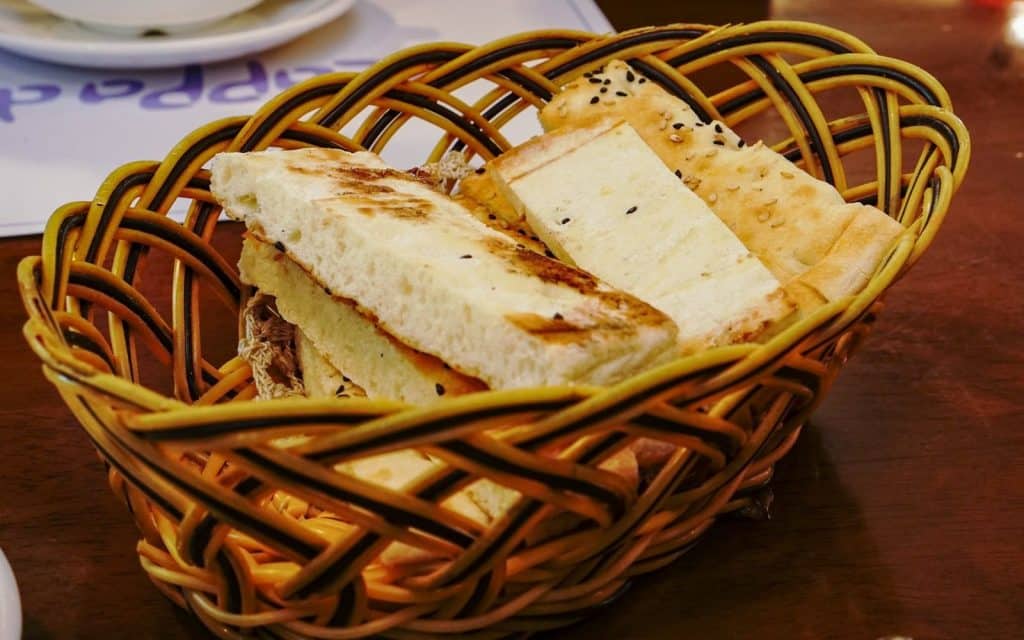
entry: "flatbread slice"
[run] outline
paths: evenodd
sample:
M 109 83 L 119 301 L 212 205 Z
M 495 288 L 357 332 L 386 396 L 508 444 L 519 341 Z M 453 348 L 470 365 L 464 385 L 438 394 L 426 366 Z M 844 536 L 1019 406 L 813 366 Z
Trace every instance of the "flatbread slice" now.
M 722 122 L 703 123 L 686 103 L 619 61 L 611 61 L 602 72 L 568 83 L 541 112 L 540 120 L 546 131 L 608 117 L 620 118 L 632 125 L 663 162 L 697 193 L 787 288 L 796 281 L 816 292 L 817 297 L 804 290 L 795 294 L 805 304 L 831 300 L 857 292 L 866 284 L 881 258 L 904 228 L 875 207 L 846 203 L 833 186 L 817 179 L 761 143 L 748 146 Z

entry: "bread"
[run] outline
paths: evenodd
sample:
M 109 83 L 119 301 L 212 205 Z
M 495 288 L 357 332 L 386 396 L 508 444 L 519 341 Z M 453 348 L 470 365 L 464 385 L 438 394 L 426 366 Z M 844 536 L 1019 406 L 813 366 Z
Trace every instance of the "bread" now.
M 303 384 L 306 396 L 314 398 L 337 397 L 366 397 L 365 390 L 337 369 L 324 354 L 320 352 L 300 328 L 295 329 L 295 345 L 296 355 L 302 375 Z
M 288 256 L 335 294 L 353 300 L 384 331 L 408 346 L 440 358 L 494 389 L 581 383 L 606 385 L 629 377 L 670 354 L 676 338 L 676 325 L 663 313 L 589 275 L 528 250 L 505 235 L 485 226 L 456 202 L 405 173 L 389 168 L 375 154 L 319 149 L 220 154 L 212 162 L 211 190 L 230 216 L 244 220 L 248 228 L 288 251 Z M 299 322 L 316 342 L 318 335 Z
M 498 189 L 493 180 L 486 165 L 475 172 L 465 176 L 459 183 L 459 193 L 478 203 L 498 219 L 511 225 L 517 225 L 521 220 L 519 214 Z
M 429 473 L 439 470 L 445 465 L 442 461 L 415 450 L 400 450 L 341 463 L 335 466 L 336 471 L 394 490 L 404 490 Z M 487 478 L 481 478 L 445 499 L 441 506 L 460 514 L 485 527 L 504 515 L 521 496 L 518 491 L 505 487 Z M 309 397 L 340 397 L 344 395 L 360 396 L 365 395 L 359 387 L 343 376 L 323 354 L 319 353 L 302 331 L 296 330 L 296 346 L 299 360 L 302 365 L 306 392 Z M 634 487 L 639 486 L 640 472 L 637 456 L 631 447 L 620 451 L 603 462 L 599 467 L 625 478 Z M 432 555 L 402 543 L 391 543 L 381 555 L 380 561 L 391 566 L 434 560 Z M 278 440 L 278 446 L 295 446 L 307 440 L 303 435 Z M 566 514 L 569 523 L 578 523 L 580 518 L 571 514 Z
M 582 126 L 566 126 L 527 142 L 492 161 L 490 173 L 528 223 L 557 256 L 642 299 L 670 316 L 679 328 L 680 346 L 688 353 L 718 345 L 749 341 L 785 320 L 795 311 L 777 280 L 706 205 L 674 176 L 627 122 L 603 118 Z
M 385 333 L 357 309 L 352 302 L 327 293 L 322 285 L 277 248 L 249 233 L 245 238 L 239 264 L 241 280 L 258 287 L 263 293 L 275 296 L 278 311 L 284 319 L 300 328 L 302 336 L 333 366 L 333 374 L 305 349 L 298 350 L 308 395 L 332 395 L 344 381 L 338 382 L 342 371 L 369 396 L 393 399 L 418 404 L 435 401 L 443 394 L 456 395 L 484 389 L 485 385 L 450 368 L 436 358 L 413 350 Z
M 489 227 L 506 235 L 516 242 L 535 252 L 554 259 L 555 256 L 526 223 L 522 220 L 510 223 L 499 217 L 485 206 L 462 193 L 452 196 L 454 200 L 463 206 L 475 217 Z
M 695 191 L 787 288 L 795 281 L 814 290 L 816 297 L 805 290 L 796 295 L 807 304 L 817 299 L 832 300 L 861 290 L 874 271 L 880 258 L 903 228 L 875 207 L 846 203 L 834 187 L 809 175 L 779 154 L 759 143 L 748 146 L 721 122 L 703 123 L 688 105 L 619 61 L 612 61 L 601 73 L 569 83 L 541 112 L 540 119 L 546 131 L 608 117 L 621 118 L 631 124 L 670 169 Z M 599 94 L 599 86 L 609 90 Z

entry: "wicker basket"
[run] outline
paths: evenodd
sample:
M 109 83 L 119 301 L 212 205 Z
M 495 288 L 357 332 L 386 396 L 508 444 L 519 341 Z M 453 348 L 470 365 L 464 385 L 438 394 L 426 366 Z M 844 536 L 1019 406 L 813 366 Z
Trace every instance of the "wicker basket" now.
M 140 529 L 139 560 L 158 588 L 225 639 L 262 631 L 261 637 L 361 638 L 376 634 L 404 638 L 440 635 L 500 637 L 564 626 L 620 593 L 632 577 L 673 562 L 723 513 L 752 505 L 838 371 L 873 323 L 886 288 L 915 262 L 933 239 L 967 167 L 970 141 L 940 84 L 910 64 L 880 56 L 849 34 L 804 23 L 768 22 L 726 27 L 677 25 L 606 36 L 564 31 L 530 32 L 478 47 L 447 43 L 414 47 L 384 59 L 364 72 L 325 74 L 290 88 L 251 116 L 218 120 L 189 135 L 160 162 L 134 162 L 112 172 L 91 202 L 70 203 L 53 214 L 40 255 L 23 260 L 18 275 L 28 315 L 25 336 L 108 466 L 111 488 L 124 499 Z M 500 129 L 517 114 L 540 107 L 564 81 L 620 57 L 691 104 L 701 115 L 741 127 L 773 117 L 778 150 L 834 185 L 850 200 L 875 203 L 909 229 L 861 294 L 832 303 L 764 345 L 738 344 L 680 360 L 611 388 L 548 388 L 480 393 L 417 409 L 389 401 L 288 399 L 256 402 L 250 368 L 237 357 L 220 363 L 205 357 L 200 329 L 216 315 L 237 314 L 242 292 L 235 267 L 210 243 L 218 214 L 203 166 L 219 151 L 314 145 L 380 151 L 412 120 L 439 128 L 439 142 L 422 157 L 434 161 L 453 148 L 490 158 L 510 146 Z M 444 459 L 448 466 L 403 494 L 333 472 L 334 463 L 413 446 Z M 641 435 L 682 446 L 637 496 L 596 466 Z M 505 516 L 483 530 L 439 505 L 446 496 L 485 476 L 524 495 Z M 373 561 L 396 539 L 440 558 L 418 571 L 381 570 Z M 710 96 L 699 88 L 702 70 L 721 64 L 735 67 L 736 85 Z M 140 384 L 140 362 L 155 360 L 173 383 L 173 398 Z M 172 306 L 163 313 L 140 292 L 142 265 L 150 265 L 147 281 L 170 286 Z M 819 95 L 847 91 L 860 113 L 828 119 Z M 471 105 L 456 97 L 455 90 L 479 79 L 491 90 Z M 300 433 L 316 436 L 302 447 L 285 451 L 267 445 L 272 439 Z M 567 531 L 540 537 L 553 518 L 568 511 L 576 515 Z M 871 179 L 852 185 L 851 158 L 866 159 Z M 182 225 L 164 215 L 178 198 L 191 202 Z M 221 309 L 207 311 L 199 303 L 200 289 L 216 293 Z M 356 525 L 340 532 L 323 509 Z M 281 509 L 282 495 L 311 508 Z

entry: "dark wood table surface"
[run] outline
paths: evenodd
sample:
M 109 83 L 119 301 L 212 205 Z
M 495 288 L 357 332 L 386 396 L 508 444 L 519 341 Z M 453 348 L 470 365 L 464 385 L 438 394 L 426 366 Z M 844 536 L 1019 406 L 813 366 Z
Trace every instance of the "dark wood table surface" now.
M 1016 192 L 1024 181 L 1024 54 L 1004 45 L 1008 11 L 949 0 L 777 0 L 770 12 L 767 2 L 700 3 L 608 0 L 601 3 L 618 28 L 658 22 L 734 22 L 772 16 L 817 21 L 849 30 L 886 55 L 904 58 L 932 71 L 945 85 L 972 134 L 975 153 L 967 179 L 934 246 L 912 273 L 896 286 L 874 334 L 844 373 L 791 454 L 778 467 L 771 521 L 724 520 L 675 565 L 636 582 L 629 593 L 610 608 L 552 638 L 843 638 L 870 640 L 885 636 L 998 640 L 1024 637 L 1024 261 L 1024 207 Z M 9 557 L 21 586 L 25 638 L 206 638 L 201 627 L 163 598 L 146 580 L 134 551 L 136 532 L 122 505 L 108 492 L 102 466 L 55 392 L 46 384 L 20 333 L 23 316 L 13 279 L 18 258 L 37 251 L 38 237 L 0 241 L 0 349 L 0 546 Z

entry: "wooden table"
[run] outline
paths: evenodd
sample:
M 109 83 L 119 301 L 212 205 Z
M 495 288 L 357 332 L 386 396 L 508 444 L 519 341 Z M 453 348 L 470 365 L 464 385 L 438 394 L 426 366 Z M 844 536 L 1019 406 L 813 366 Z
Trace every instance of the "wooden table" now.
M 975 151 L 969 176 L 932 251 L 894 291 L 877 330 L 843 375 L 793 452 L 778 468 L 772 521 L 724 521 L 676 565 L 638 581 L 624 598 L 590 620 L 551 638 L 846 638 L 868 640 L 890 635 L 949 639 L 1019 638 L 1024 631 L 1024 269 L 1018 251 L 1024 244 L 1024 208 L 1014 193 L 1024 180 L 1024 56 L 1002 45 L 1006 12 L 947 0 L 775 1 L 774 16 L 824 22 L 853 32 L 883 53 L 910 60 L 932 71 L 948 87 L 957 109 L 972 131 Z M 42 377 L 18 330 L 24 320 L 13 281 L 18 258 L 37 251 L 38 238 L 0 241 L 0 323 L 10 329 L 0 335 L 0 441 L 0 543 L 19 577 L 27 638 L 206 638 L 201 628 L 148 584 L 134 554 L 136 534 L 127 514 L 106 488 L 103 469 L 76 424 Z M 608 0 L 602 3 L 618 27 L 666 21 L 724 22 L 765 17 L 767 2 L 726 2 L 709 9 L 686 8 L 692 4 Z

